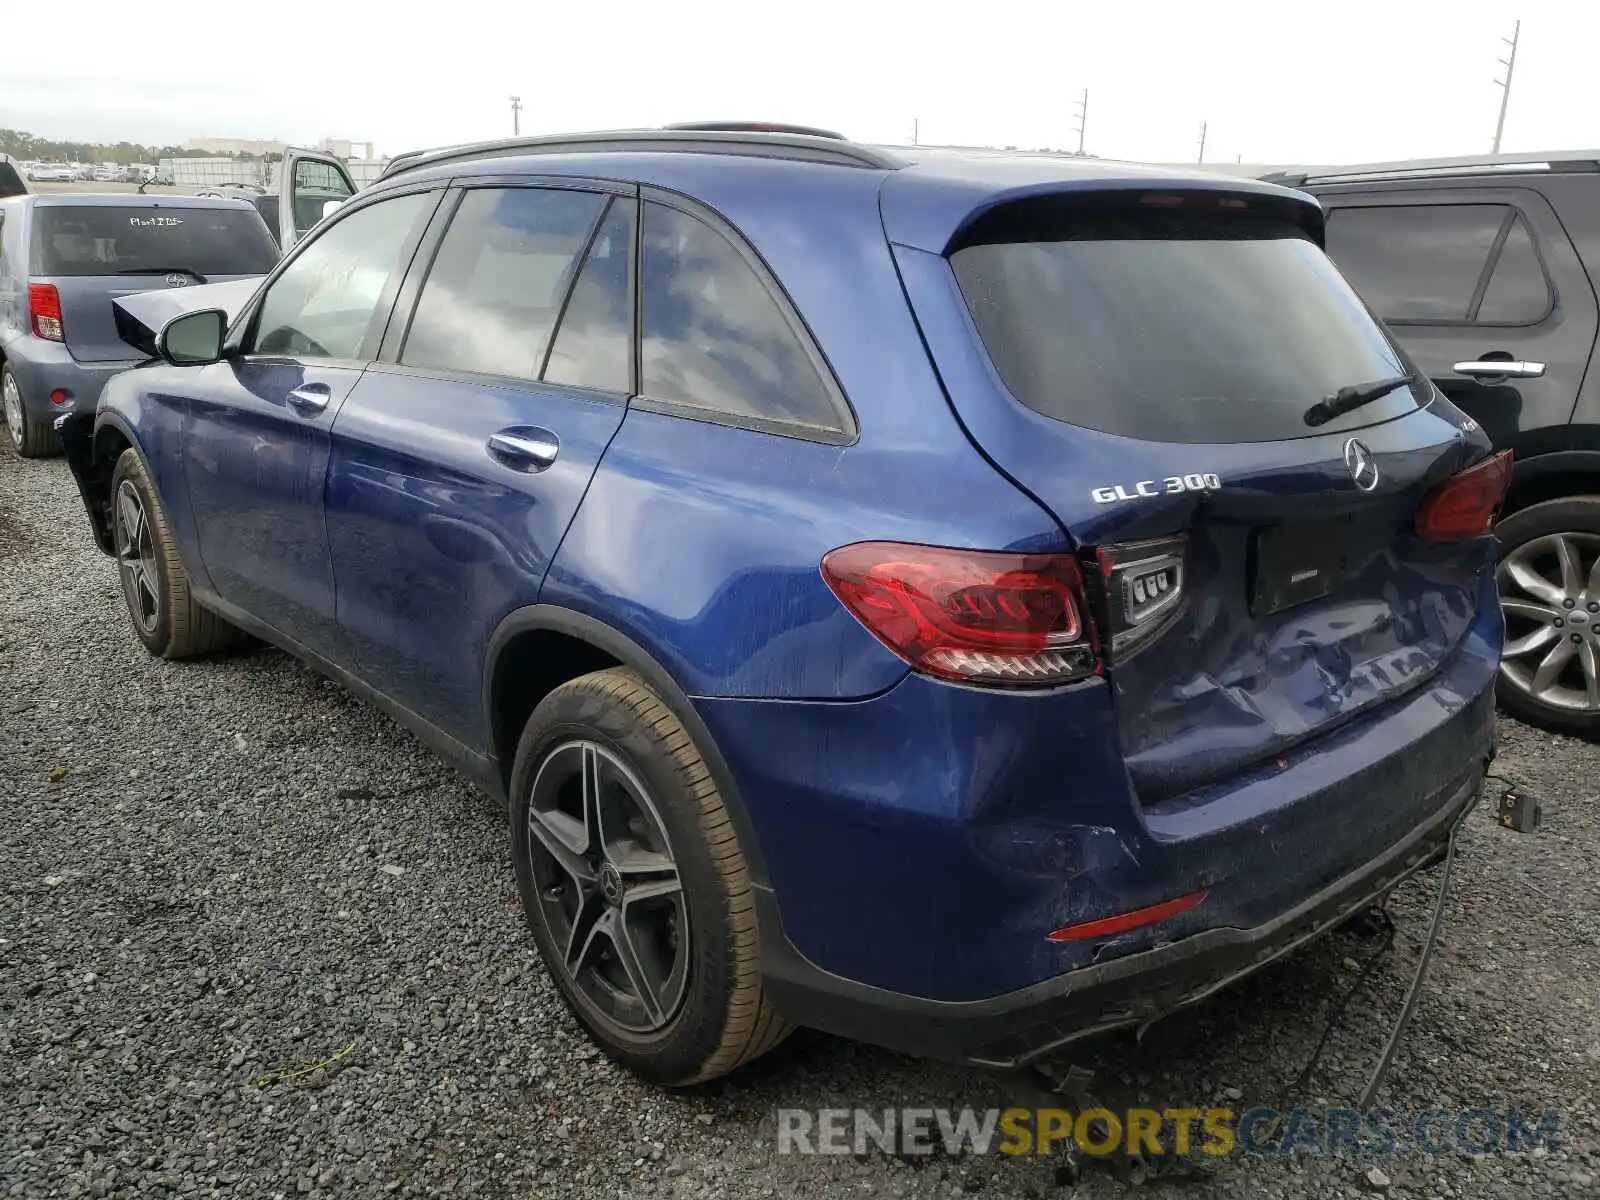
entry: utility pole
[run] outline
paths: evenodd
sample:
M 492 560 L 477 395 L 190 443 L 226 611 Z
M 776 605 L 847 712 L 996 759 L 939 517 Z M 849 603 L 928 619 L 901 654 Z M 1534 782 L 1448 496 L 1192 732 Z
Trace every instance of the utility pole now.
M 1077 122 L 1076 130 L 1078 137 L 1077 156 L 1085 156 L 1085 136 L 1088 94 L 1088 89 L 1084 88 L 1081 99 L 1077 105 Z
M 1497 60 L 1507 68 L 1504 80 L 1496 79 L 1496 83 L 1503 88 L 1502 100 L 1493 141 L 1492 153 L 1500 153 L 1503 129 L 1508 105 L 1520 32 L 1520 19 L 1515 24 L 1512 39 L 1500 39 L 1510 46 L 1509 58 Z
M 914 117 L 912 123 L 912 143 L 914 146 L 919 145 L 919 123 L 918 119 Z
M 513 119 L 513 130 L 514 136 L 520 136 L 520 113 L 522 106 L 520 97 L 513 94 L 510 98 L 511 111 Z
M 1203 122 L 1200 127 L 1199 144 L 1199 148 L 1197 162 L 1204 163 L 1205 146 L 1207 134 L 1207 123 Z

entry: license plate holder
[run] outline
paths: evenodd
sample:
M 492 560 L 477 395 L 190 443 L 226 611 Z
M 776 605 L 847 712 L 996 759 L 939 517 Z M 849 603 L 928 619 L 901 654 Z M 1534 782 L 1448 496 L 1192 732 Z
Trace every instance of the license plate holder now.
M 1260 618 L 1329 596 L 1345 574 L 1352 556 L 1353 522 L 1345 518 L 1266 527 L 1256 532 L 1253 549 L 1251 614 Z

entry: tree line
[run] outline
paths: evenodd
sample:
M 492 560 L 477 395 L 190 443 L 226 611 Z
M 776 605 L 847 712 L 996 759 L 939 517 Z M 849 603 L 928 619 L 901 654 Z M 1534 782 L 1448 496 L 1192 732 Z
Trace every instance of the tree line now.
M 97 143 L 55 140 L 12 129 L 0 129 L 0 153 L 20 160 L 63 161 L 87 164 L 104 163 L 129 164 L 139 162 L 154 163 L 165 157 L 235 157 L 230 155 L 190 149 L 174 145 L 144 145 L 123 141 L 115 143 Z

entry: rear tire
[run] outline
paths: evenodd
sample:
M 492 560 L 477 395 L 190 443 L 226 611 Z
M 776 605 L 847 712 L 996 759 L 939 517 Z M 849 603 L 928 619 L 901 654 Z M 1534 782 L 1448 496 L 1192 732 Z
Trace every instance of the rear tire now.
M 1497 684 L 1497 699 L 1504 710 L 1519 720 L 1547 731 L 1600 740 L 1600 496 L 1556 499 L 1524 508 L 1504 518 L 1495 529 L 1502 546 L 1497 578 L 1508 635 Z
M 746 861 L 721 796 L 688 732 L 661 699 L 633 672 L 613 668 L 583 676 L 554 689 L 535 709 L 520 739 L 512 776 L 511 826 L 514 867 L 524 912 L 549 976 L 588 1035 L 607 1055 L 649 1083 L 674 1087 L 695 1084 L 730 1072 L 775 1047 L 790 1030 L 765 994 L 760 973 L 755 909 Z M 651 983 L 648 1002 L 635 984 L 642 978 Z M 627 899 L 641 888 L 646 890 L 640 908 Z M 601 937 L 584 935 L 606 921 Z
M 152 655 L 167 659 L 180 659 L 210 653 L 241 641 L 241 632 L 193 599 L 188 578 L 175 547 L 164 511 L 138 452 L 131 448 L 122 451 L 113 471 L 109 517 L 123 595 L 134 632 Z
M 30 416 L 23 402 L 19 386 L 9 366 L 0 366 L 0 411 L 3 415 L 7 442 L 20 457 L 27 458 L 40 458 L 51 457 L 59 452 L 59 442 L 52 427 Z

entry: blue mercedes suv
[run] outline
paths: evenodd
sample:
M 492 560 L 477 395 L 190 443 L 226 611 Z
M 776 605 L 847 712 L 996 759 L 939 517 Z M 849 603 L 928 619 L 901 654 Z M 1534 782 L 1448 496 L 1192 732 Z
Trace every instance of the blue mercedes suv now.
M 800 1024 L 960 1063 L 1026 1065 L 1081 1037 L 1180 1009 L 1332 927 L 1440 855 L 1493 757 L 1493 689 L 1502 635 L 1491 530 L 1510 462 L 1423 377 L 1323 255 L 1323 211 L 1308 196 L 1258 181 L 1066 158 L 866 146 L 814 131 L 694 127 L 508 141 L 410 155 L 315 226 L 258 288 L 191 289 L 157 333 L 154 359 L 109 381 L 96 409 L 57 423 L 101 548 L 115 557 L 134 633 L 155 656 L 187 658 L 249 634 L 286 649 L 383 709 L 509 805 L 513 866 L 531 934 L 565 1002 L 601 1048 L 648 1080 L 680 1086 L 734 1070 Z

